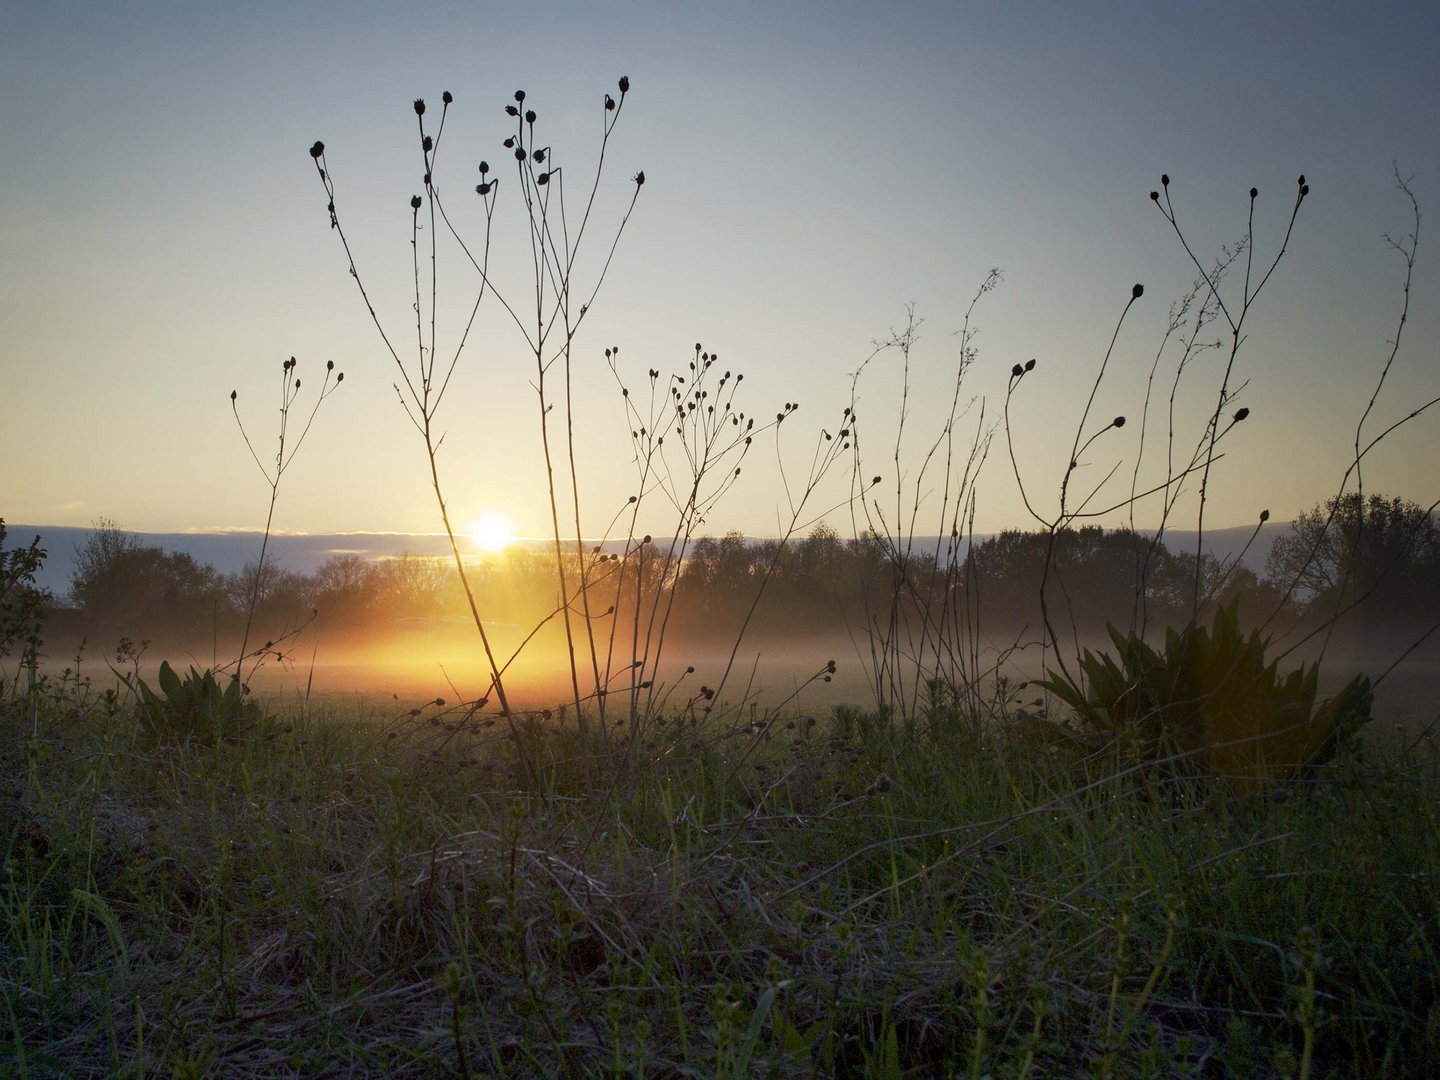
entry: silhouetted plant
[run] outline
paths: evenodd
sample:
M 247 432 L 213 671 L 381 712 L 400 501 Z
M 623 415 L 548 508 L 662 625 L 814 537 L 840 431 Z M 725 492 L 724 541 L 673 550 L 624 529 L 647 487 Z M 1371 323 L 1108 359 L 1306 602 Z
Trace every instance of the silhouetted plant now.
M 3 550 L 7 534 L 4 519 L 0 517 L 0 658 L 8 657 L 17 646 L 22 649 L 21 668 L 29 667 L 33 672 L 38 658 L 46 607 L 50 600 L 49 592 L 36 585 L 36 578 L 47 555 L 37 535 L 28 546 Z M 19 670 L 13 687 L 18 688 Z
M 1327 645 L 1341 618 L 1374 592 L 1380 581 L 1363 582 L 1357 587 L 1350 576 L 1375 570 L 1366 550 L 1375 542 L 1366 535 L 1372 525 L 1381 532 L 1380 545 L 1395 543 L 1391 527 L 1397 514 L 1410 519 L 1414 531 L 1422 536 L 1431 526 L 1418 515 L 1419 507 L 1373 505 L 1365 496 L 1364 461 L 1378 446 L 1439 403 L 1440 396 L 1432 397 L 1394 418 L 1375 435 L 1367 435 L 1366 428 L 1398 359 L 1409 315 L 1410 297 L 1422 214 L 1407 180 L 1396 165 L 1394 171 L 1396 186 L 1410 204 L 1412 231 L 1398 238 L 1387 233 L 1384 240 L 1403 260 L 1402 301 L 1393 333 L 1370 398 L 1356 423 L 1352 459 L 1341 479 L 1337 495 L 1326 502 L 1323 522 L 1316 511 L 1300 519 L 1308 544 L 1287 545 L 1283 548 L 1287 581 L 1273 582 L 1284 587 L 1283 602 L 1308 584 L 1325 580 L 1325 574 L 1315 575 L 1312 561 L 1338 569 L 1338 577 L 1330 582 L 1330 599 L 1338 601 L 1329 618 L 1289 646 L 1291 652 L 1319 634 Z M 1433 623 L 1416 643 L 1440 629 L 1439 621 Z M 1342 540 L 1338 545 L 1332 529 L 1339 518 Z M 1395 551 L 1390 561 L 1402 566 L 1403 554 Z M 1427 518 L 1440 504 L 1437 500 L 1423 514 Z M 1353 480 L 1355 491 L 1348 492 Z
M 631 393 L 619 368 L 619 348 L 606 348 L 606 360 L 621 390 L 636 468 L 636 490 L 617 516 L 625 518 L 627 541 L 613 572 L 615 618 L 603 658 L 603 675 L 597 662 L 596 679 L 603 721 L 605 700 L 618 673 L 624 681 L 632 733 L 662 692 L 657 678 L 685 561 L 695 534 L 737 482 L 756 435 L 776 425 L 789 409 L 757 428 L 755 417 L 737 407 L 736 395 L 744 374 L 716 368 L 720 358 L 697 343 L 686 374 L 675 372 L 662 379 L 659 369 L 648 369 L 645 396 Z M 662 499 L 675 513 L 670 537 L 657 552 L 648 535 L 635 540 L 638 520 L 650 497 Z M 619 611 L 629 585 L 629 646 L 618 648 Z
M 650 537 L 628 543 L 619 563 L 614 595 L 618 606 L 626 583 L 633 585 L 629 658 L 619 673 L 628 681 L 631 730 L 665 701 L 667 690 L 657 680 L 670 622 L 682 591 L 705 587 L 703 579 L 691 571 L 707 564 L 694 562 L 696 535 L 737 483 L 758 436 L 772 434 L 783 483 L 785 471 L 780 441 L 781 428 L 800 406 L 788 401 L 772 418 L 761 421 L 737 406 L 736 395 L 744 374 L 719 368 L 719 357 L 697 343 L 687 373 L 674 373 L 662 380 L 659 369 L 648 369 L 648 395 L 631 394 L 618 368 L 618 348 L 605 351 L 624 399 L 637 473 L 636 492 L 621 513 L 627 516 L 631 535 L 646 499 L 659 498 L 675 514 L 670 536 L 660 551 L 653 550 Z M 759 604 L 791 547 L 792 538 L 835 508 L 814 512 L 809 503 L 850 446 L 850 426 L 843 420 L 837 437 L 824 429 L 819 433 L 804 484 L 786 488 L 790 521 L 757 565 L 742 536 L 725 540 L 727 550 L 740 553 L 746 568 L 743 581 L 732 579 L 727 613 L 735 621 L 728 659 L 714 687 L 702 687 L 700 708 L 708 715 L 724 702 L 723 691 Z M 615 673 L 616 642 L 612 639 L 605 657 L 605 687 Z
M 1244 340 L 1243 328 L 1254 304 L 1286 253 L 1300 207 L 1311 191 L 1302 174 L 1297 181 L 1295 199 L 1281 244 L 1270 263 L 1252 284 L 1252 275 L 1256 270 L 1254 263 L 1254 217 L 1258 188 L 1249 188 L 1249 210 L 1243 252 L 1245 263 L 1240 296 L 1227 303 L 1219 287 L 1222 274 L 1219 270 L 1208 273 L 1195 255 L 1179 223 L 1172 199 L 1168 175 L 1161 175 L 1163 195 L 1153 190 L 1150 197 L 1172 228 L 1191 261 L 1207 282 L 1209 296 L 1230 330 L 1225 364 L 1212 413 L 1198 453 L 1200 477 L 1197 519 L 1197 560 L 1193 607 L 1197 615 L 1202 602 L 1199 556 L 1203 551 L 1205 517 L 1209 482 L 1219 439 L 1250 413 L 1247 407 L 1230 414 L 1228 425 L 1224 420 L 1238 390 L 1233 384 L 1237 359 Z M 1230 265 L 1223 259 L 1216 267 Z
M 852 375 L 851 402 L 842 434 L 852 437 L 852 524 L 858 541 L 880 557 L 880 575 L 865 574 L 865 613 L 872 691 L 881 710 L 897 709 L 903 717 L 913 716 L 923 695 L 932 698 L 936 678 L 964 692 L 969 707 L 977 706 L 983 663 L 978 621 L 978 592 L 965 577 L 965 555 L 973 536 L 977 481 L 988 455 L 994 426 L 986 422 L 984 400 L 965 397 L 966 378 L 977 357 L 975 307 L 1003 280 L 999 268 L 990 270 L 969 303 L 960 330 L 949 409 L 936 436 L 925 445 L 919 467 L 908 477 L 903 463 L 909 451 L 908 412 L 912 387 L 911 360 L 920 325 L 912 307 L 905 327 L 881 342 Z M 888 468 L 894 471 L 893 503 L 888 508 L 869 492 L 880 480 L 863 453 L 857 425 L 861 382 L 870 367 L 886 355 L 898 355 L 901 369 L 898 414 Z M 936 539 L 932 551 L 919 548 L 923 514 Z M 968 438 L 961 434 L 961 425 L 972 412 L 977 413 Z M 938 485 L 938 499 L 928 501 Z
M 403 361 L 364 285 L 337 211 L 336 190 L 321 141 L 309 149 L 328 198 L 327 210 L 366 308 L 402 378 L 397 390 L 407 414 L 425 442 L 431 482 L 457 570 L 489 668 L 492 689 L 520 747 L 503 675 L 505 667 L 494 649 L 450 520 L 439 472 L 438 453 L 442 438 L 435 420 L 487 292 L 499 303 L 521 334 L 535 362 L 535 378 L 560 598 L 557 612 L 562 616 L 578 724 L 585 725 L 574 624 L 577 613 L 583 620 L 592 658 L 596 653 L 587 588 L 572 585 L 560 519 L 562 495 L 557 481 L 557 454 L 551 438 L 552 369 L 559 360 L 563 387 L 576 556 L 584 558 L 571 400 L 571 362 L 576 333 L 602 285 L 618 242 L 644 181 L 643 171 L 635 175 L 633 195 L 593 281 L 583 289 L 575 278 L 576 262 L 591 229 L 591 215 L 604 171 L 606 152 L 630 87 L 628 77 L 619 80 L 619 101 L 606 94 L 601 112 L 602 141 L 593 181 L 584 189 L 584 209 L 576 223 L 567 215 L 565 172 L 554 149 L 536 142 L 537 111 L 524 105 L 526 94 L 519 90 L 504 111 L 515 120 L 515 133 L 504 140 L 505 152 L 513 158 L 529 243 L 533 304 L 505 296 L 490 277 L 489 264 L 493 221 L 500 184 L 487 161 L 480 161 L 477 191 L 486 218 L 482 240 L 469 244 L 454 227 L 434 178 L 452 94 L 445 91 L 438 125 L 427 130 L 425 101 L 415 100 L 425 195 L 410 198 L 412 236 L 416 354 L 413 365 Z M 442 225 L 480 278 L 474 300 L 447 359 L 441 360 L 438 332 L 438 236 Z M 428 218 L 429 268 L 422 274 L 420 252 L 422 209 Z
M 223 687 L 211 670 L 199 671 L 192 665 L 183 681 L 166 660 L 161 662 L 157 676 L 158 693 L 137 675 L 122 676 L 137 696 L 136 710 L 143 736 L 158 744 L 187 743 L 213 744 L 218 741 L 234 741 L 251 734 L 264 719 L 264 711 L 260 704 L 249 697 L 248 690 L 238 677 L 228 678 Z
M 1280 676 L 1277 661 L 1266 661 L 1267 640 L 1255 629 L 1247 637 L 1239 626 L 1238 601 L 1217 612 L 1209 629 L 1190 623 L 1182 629 L 1167 628 L 1164 647 L 1156 650 L 1137 633 L 1108 628 L 1115 654 L 1083 651 L 1078 678 L 1055 674 L 1036 683 L 1068 705 L 1085 725 L 1110 740 L 1130 744 L 1142 758 L 1192 760 L 1224 778 L 1236 792 L 1253 792 L 1330 760 L 1341 745 L 1370 719 L 1371 685 L 1367 676 L 1357 675 L 1332 698 L 1315 708 L 1318 662 Z
M 1034 369 L 1034 362 L 1014 366 L 1006 396 L 1004 420 L 1012 470 L 1027 510 L 1049 538 L 1039 598 L 1045 638 L 1063 680 L 1074 681 L 1067 665 L 1067 650 L 1057 626 L 1057 606 L 1051 587 L 1057 536 L 1077 523 L 1126 511 L 1134 522 L 1138 505 L 1159 498 L 1159 524 L 1150 543 L 1136 549 L 1132 627 L 1142 634 L 1148 618 L 1146 583 L 1179 497 L 1193 477 L 1198 480 L 1197 545 L 1192 561 L 1189 622 L 1194 623 L 1208 604 L 1228 587 L 1234 564 L 1218 568 L 1204 555 L 1205 515 L 1211 475 L 1221 441 L 1251 414 L 1247 407 L 1236 407 L 1236 399 L 1246 383 L 1238 377 L 1237 365 L 1246 319 L 1286 252 L 1301 204 L 1310 191 L 1301 178 L 1282 243 L 1268 264 L 1257 271 L 1254 261 L 1254 212 L 1258 191 L 1251 187 L 1246 234 L 1238 244 L 1225 248 L 1209 270 L 1197 258 L 1180 224 L 1171 195 L 1170 178 L 1163 175 L 1161 191 L 1150 192 L 1200 276 L 1172 310 L 1147 383 L 1129 492 L 1102 500 L 1102 492 L 1122 466 L 1118 459 L 1087 492 L 1077 494 L 1070 486 L 1089 449 L 1106 433 L 1126 426 L 1123 414 L 1095 428 L 1088 421 L 1130 308 L 1144 296 L 1143 284 L 1134 285 L 1096 374 L 1076 428 L 1068 461 L 1062 471 L 1055 513 L 1042 513 L 1031 499 L 1016 455 L 1011 400 Z M 1211 349 L 1224 349 L 1225 359 L 1207 421 L 1188 458 L 1176 458 L 1176 401 L 1182 380 L 1198 355 Z M 1158 483 L 1141 483 L 1140 474 L 1146 447 L 1153 390 L 1161 359 L 1173 339 L 1182 343 L 1170 388 L 1163 475 Z M 1054 582 L 1069 619 L 1074 656 L 1079 654 L 1075 612 L 1062 574 Z M 1243 279 L 1238 296 L 1227 297 L 1222 285 L 1243 258 Z M 1221 319 L 1230 330 L 1229 342 L 1202 340 L 1208 326 Z M 1260 515 L 1261 526 L 1268 517 L 1268 510 Z
M 335 371 L 334 361 L 327 361 L 325 374 L 308 415 L 297 433 L 290 430 L 291 412 L 299 398 L 303 383 L 297 373 L 298 362 L 294 356 L 282 362 L 277 448 L 273 462 L 267 465 L 256 452 L 238 410 L 238 391 L 232 390 L 230 397 L 234 416 L 246 445 L 270 490 L 270 497 L 260 551 L 252 573 L 248 575 L 249 595 L 245 605 L 245 624 L 232 678 L 240 680 L 244 677 L 243 668 L 246 661 L 253 658 L 257 667 L 273 647 L 273 641 L 253 654 L 247 651 L 258 604 L 267 579 L 266 558 L 281 481 L 307 436 L 322 404 L 343 383 L 344 373 Z M 295 628 L 286 630 L 282 636 L 289 637 Z

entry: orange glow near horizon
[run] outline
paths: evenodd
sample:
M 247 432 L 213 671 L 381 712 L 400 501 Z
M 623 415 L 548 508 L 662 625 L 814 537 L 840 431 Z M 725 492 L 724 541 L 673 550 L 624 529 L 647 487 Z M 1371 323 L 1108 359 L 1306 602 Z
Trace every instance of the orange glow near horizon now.
M 468 535 L 473 545 L 481 551 L 490 554 L 500 554 L 515 540 L 515 526 L 513 520 L 506 515 L 493 511 L 486 511 L 473 521 L 468 528 Z

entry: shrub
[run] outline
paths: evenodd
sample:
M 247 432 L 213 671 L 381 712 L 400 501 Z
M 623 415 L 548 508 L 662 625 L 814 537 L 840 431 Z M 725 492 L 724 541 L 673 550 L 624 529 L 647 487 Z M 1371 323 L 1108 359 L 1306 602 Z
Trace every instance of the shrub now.
M 158 743 L 235 741 L 247 735 L 263 722 L 265 716 L 259 703 L 246 698 L 246 691 L 239 678 L 229 678 L 223 688 L 213 671 L 200 672 L 193 665 L 183 682 L 168 662 L 161 662 L 157 679 L 161 693 L 157 693 L 140 678 L 133 679 L 138 700 L 137 713 L 144 736 Z
M 29 546 L 8 551 L 0 550 L 0 657 L 8 656 L 16 645 L 21 645 L 27 653 L 38 649 L 45 606 L 50 598 L 49 593 L 34 584 L 47 553 L 40 545 L 40 539 L 37 535 Z M 6 532 L 4 519 L 0 517 L 0 549 L 3 549 Z
M 1209 629 L 1192 623 L 1181 630 L 1167 629 L 1164 650 L 1153 649 L 1139 634 L 1108 628 L 1116 656 L 1085 650 L 1080 666 L 1082 679 L 1053 673 L 1038 684 L 1069 706 L 1083 723 L 1109 740 L 1128 739 L 1145 757 L 1156 760 L 1191 754 L 1241 793 L 1258 791 L 1330 759 L 1343 741 L 1369 719 L 1372 696 L 1369 678 L 1359 674 L 1336 695 L 1315 708 L 1318 662 L 1280 676 L 1277 662 L 1264 660 L 1268 641 L 1256 629 L 1247 637 L 1240 629 L 1237 602 L 1218 610 Z

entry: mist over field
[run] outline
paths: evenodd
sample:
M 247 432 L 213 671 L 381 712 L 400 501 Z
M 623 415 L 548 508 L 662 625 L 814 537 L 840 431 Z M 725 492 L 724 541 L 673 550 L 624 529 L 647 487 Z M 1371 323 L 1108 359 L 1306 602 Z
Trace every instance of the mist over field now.
M 770 544 L 731 536 L 728 551 L 742 558 L 743 577 L 721 585 L 709 561 L 723 546 L 705 538 L 681 577 L 658 664 L 652 658 L 658 623 L 647 644 L 623 610 L 594 618 L 598 679 L 588 671 L 589 638 L 577 637 L 572 647 L 582 670 L 582 705 L 594 710 L 602 684 L 612 710 L 636 708 L 690 716 L 819 715 L 886 696 L 876 682 L 879 657 L 865 597 L 879 585 L 842 560 L 849 545 L 823 532 L 795 546 L 801 565 L 825 550 L 830 567 L 813 580 L 797 565 L 767 584 L 762 576 Z M 272 638 L 281 644 L 245 665 L 251 691 L 274 702 L 347 697 L 405 710 L 436 698 L 486 707 L 494 686 L 472 619 L 464 610 L 444 537 L 375 535 L 275 536 L 251 646 Z M 91 605 L 53 609 L 42 668 L 53 676 L 82 659 L 82 669 L 103 682 L 137 674 L 153 684 L 160 662 L 206 670 L 232 663 L 259 536 L 118 534 L 132 553 L 190 561 L 212 575 L 216 592 L 157 605 L 155 590 L 174 586 L 121 575 L 119 596 L 106 600 L 89 585 Z M 1432 720 L 1429 695 L 1440 672 L 1440 642 L 1426 638 L 1425 611 L 1371 605 L 1330 631 L 1295 609 L 1265 630 L 1284 671 L 1320 660 L 1322 696 L 1359 674 L 1387 672 L 1375 700 L 1376 716 L 1405 730 Z M 484 621 L 515 708 L 549 713 L 573 708 L 575 693 L 563 624 L 546 601 L 551 561 L 544 544 L 530 543 L 502 555 L 471 555 Z M 1034 711 L 1054 704 L 1024 685 L 1056 669 L 1056 652 L 1029 597 L 1035 582 L 1017 578 L 1005 586 L 972 581 L 977 620 L 970 662 L 983 694 Z M 77 601 L 86 549 L 100 531 L 17 525 L 12 536 L 36 535 L 56 556 L 37 580 L 62 600 Z M 1092 593 L 1060 637 L 1064 656 L 1075 662 L 1086 650 L 1114 652 L 1102 622 L 1124 626 L 1133 613 L 1122 581 L 1108 594 Z M 1269 523 L 1267 543 L 1256 545 L 1254 529 L 1217 530 L 1206 536 L 1206 554 L 1261 578 L 1271 542 L 1291 531 L 1291 523 Z M 894 690 L 908 709 L 925 704 L 932 689 L 912 677 Z M 1260 593 L 1240 599 L 1250 623 L 1259 625 L 1275 598 Z M 958 550 L 986 555 L 1001 538 L 976 536 Z M 1176 531 L 1165 536 L 1165 550 L 1188 550 L 1196 534 Z M 1080 582 L 1103 571 L 1078 565 L 1056 578 Z M 940 537 L 915 537 L 917 552 L 943 551 Z M 139 658 L 116 658 L 122 638 L 143 647 Z M 1146 636 L 1162 644 L 1168 620 L 1156 618 Z M 633 655 L 644 657 L 643 674 L 632 674 Z

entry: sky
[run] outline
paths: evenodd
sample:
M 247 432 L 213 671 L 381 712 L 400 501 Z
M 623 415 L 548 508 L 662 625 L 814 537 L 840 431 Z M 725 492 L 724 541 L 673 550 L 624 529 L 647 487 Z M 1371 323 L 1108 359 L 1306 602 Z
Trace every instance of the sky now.
M 503 109 L 524 88 L 577 221 L 600 146 L 604 96 L 629 76 L 574 281 L 588 296 L 643 170 L 646 180 L 573 348 L 575 432 L 585 532 L 600 534 L 638 486 L 624 402 L 603 354 L 616 345 L 620 378 L 642 399 L 649 369 L 686 373 L 697 341 L 744 379 L 735 406 L 764 419 L 796 402 L 796 413 L 756 444 L 704 531 L 782 534 L 822 429 L 838 433 L 854 394 L 865 476 L 881 475 L 884 506 L 895 507 L 895 479 L 937 521 L 943 470 L 921 465 L 949 410 L 965 311 L 992 267 L 1004 277 L 973 309 L 975 357 L 962 386 L 959 443 L 1001 418 L 1012 365 L 1037 360 L 1010 402 L 1012 466 L 1002 426 L 980 476 L 976 531 L 1031 525 L 1014 472 L 1041 516 L 1051 514 L 1075 433 L 1134 283 L 1146 289 L 1126 315 L 1082 436 L 1121 414 L 1131 422 L 1096 439 L 1079 462 L 1077 490 L 1117 471 L 1093 506 L 1129 491 L 1147 382 L 1173 304 L 1197 273 L 1186 249 L 1148 195 L 1163 172 L 1188 244 L 1205 266 L 1244 235 L 1253 184 L 1256 279 L 1280 248 L 1302 172 L 1311 186 L 1280 264 L 1248 314 L 1232 381 L 1251 417 L 1227 436 L 1208 495 L 1210 525 L 1288 519 L 1336 492 L 1401 313 L 1404 261 L 1384 239 L 1413 229 L 1397 165 L 1426 213 L 1440 207 L 1439 9 L 1422 4 L 500 3 L 0 3 L 0 515 L 14 523 L 84 526 L 102 517 L 136 532 L 212 531 L 263 527 L 271 493 L 231 414 L 231 391 L 261 461 L 274 455 L 284 360 L 296 356 L 302 416 L 332 360 L 346 380 L 324 403 L 281 483 L 273 526 L 287 532 L 435 532 L 440 523 L 422 443 L 396 398 L 398 371 L 353 284 L 308 147 L 323 139 L 342 223 L 379 316 L 409 366 L 415 363 L 410 197 L 423 189 L 414 99 L 454 94 L 435 181 L 463 237 L 484 244 L 477 162 L 488 159 L 501 175 L 490 252 L 493 286 L 522 305 L 531 261 Z M 549 528 L 534 357 L 514 323 L 487 297 L 437 417 L 440 477 L 457 524 L 500 513 L 527 537 Z M 1372 434 L 1439 393 L 1436 251 L 1423 225 L 1402 349 L 1365 429 Z M 1440 408 L 1390 435 L 1366 462 L 1365 486 L 1430 504 L 1440 495 Z M 440 243 L 440 349 L 454 349 L 478 283 L 452 242 Z M 1177 407 L 1179 444 L 1193 445 L 1216 399 L 1224 353 L 1209 351 L 1188 368 Z M 799 520 L 838 504 L 836 528 L 849 531 L 850 465 L 826 475 Z M 1140 478 L 1156 479 L 1173 355 L 1164 354 Z M 903 398 L 901 356 L 890 350 L 853 375 L 913 312 L 921 321 Z M 648 496 L 637 529 L 668 535 L 675 513 Z M 1193 493 L 1176 510 L 1193 527 Z M 563 435 L 563 403 L 549 417 Z

